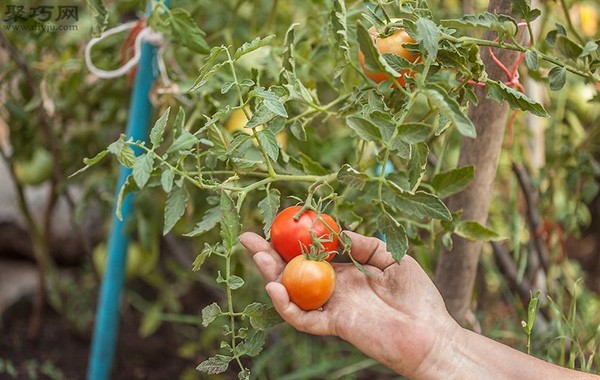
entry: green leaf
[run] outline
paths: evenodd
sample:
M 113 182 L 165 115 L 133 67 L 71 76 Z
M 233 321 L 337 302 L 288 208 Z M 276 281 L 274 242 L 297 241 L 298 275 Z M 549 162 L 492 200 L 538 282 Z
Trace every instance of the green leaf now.
M 257 356 L 262 350 L 265 343 L 266 333 L 260 330 L 253 330 L 245 339 L 236 346 L 236 352 L 240 355 L 246 355 L 252 357 Z
M 265 198 L 261 200 L 258 204 L 258 208 L 260 213 L 263 218 L 263 229 L 266 239 L 270 239 L 270 232 L 272 224 L 278 212 L 280 205 L 280 192 L 276 189 L 268 189 Z
M 136 157 L 133 167 L 132 174 L 135 181 L 137 185 L 140 189 L 144 188 L 150 177 L 151 173 L 153 169 L 154 158 L 154 154 L 151 150 L 147 153 Z
M 234 359 L 229 356 L 219 354 L 206 360 L 199 364 L 196 368 L 199 371 L 210 375 L 214 375 L 222 373 L 226 371 L 229 365 L 229 362 Z
M 294 44 L 295 42 L 295 28 L 300 24 L 296 23 L 292 23 L 286 32 L 284 40 L 284 47 L 283 51 L 281 55 L 282 59 L 282 74 L 287 71 L 292 73 L 295 72 Z
M 98 35 L 104 32 L 108 24 L 108 13 L 101 0 L 86 0 L 87 4 L 89 8 L 93 10 L 94 17 L 93 28 L 95 34 Z
M 439 173 L 435 175 L 432 181 L 432 185 L 440 198 L 445 198 L 461 191 L 468 185 L 473 178 L 475 173 L 475 166 L 466 166 L 459 168 L 450 170 L 450 171 Z
M 170 111 L 170 106 L 159 118 L 155 123 L 153 127 L 150 132 L 150 141 L 152 145 L 153 149 L 160 145 L 163 140 L 163 134 L 169 117 Z M 183 110 L 180 106 L 180 112 Z
M 161 185 L 163 189 L 166 193 L 168 193 L 172 190 L 174 178 L 174 172 L 170 169 L 165 169 L 161 174 Z
M 183 215 L 185 211 L 185 207 L 187 203 L 188 199 L 188 194 L 184 187 L 177 187 L 172 191 L 168 194 L 166 203 L 165 208 L 164 216 L 163 235 L 166 235 L 175 225 Z
M 502 32 L 515 35 L 518 29 L 517 22 L 510 17 L 503 15 L 497 16 L 488 12 L 486 12 L 479 15 L 466 15 L 458 19 L 441 20 L 441 25 L 448 28 L 458 29 L 473 28 L 488 30 L 492 30 L 498 32 Z
M 181 135 L 176 138 L 172 145 L 168 148 L 167 153 L 178 152 L 190 149 L 198 143 L 198 139 L 192 134 L 186 130 L 184 130 Z
M 193 262 L 192 266 L 192 270 L 195 271 L 199 271 L 201 268 L 206 259 L 210 257 L 214 251 L 214 249 L 207 244 L 209 243 L 205 243 L 205 247 L 196 257 Z
M 512 3 L 512 12 L 516 17 L 520 17 L 526 20 L 531 21 L 535 20 L 540 15 L 540 11 L 537 9 L 531 9 L 531 5 L 529 0 L 513 0 Z
M 368 31 L 360 22 L 357 26 L 357 38 L 360 50 L 363 54 L 366 69 L 370 72 L 384 72 L 392 77 L 398 78 L 401 75 L 392 67 L 386 61 L 379 53 Z
M 220 231 L 221 239 L 228 252 L 237 244 L 240 233 L 240 222 L 238 212 L 232 199 L 226 191 L 222 191 L 220 199 L 221 215 L 221 233 Z
M 108 150 L 104 150 L 100 152 L 97 155 L 92 158 L 84 158 L 82 162 L 86 165 L 84 167 L 78 170 L 69 176 L 68 178 L 71 178 L 85 171 L 99 162 L 109 153 Z
M 343 183 L 349 186 L 362 190 L 369 178 L 367 175 L 358 171 L 347 164 L 344 164 L 340 169 L 337 174 L 337 179 Z
M 121 187 L 118 194 L 115 208 L 117 217 L 121 222 L 123 219 L 122 214 L 122 210 L 121 210 L 123 202 L 126 196 L 132 191 L 138 190 L 137 186 L 131 174 L 127 176 L 127 177 L 124 183 Z
M 418 191 L 414 193 L 405 192 L 401 194 L 396 192 L 396 196 L 394 206 L 401 211 L 419 218 L 431 218 L 449 220 L 451 219 L 451 215 L 445 204 L 435 195 L 422 191 Z
M 593 54 L 598 50 L 599 46 L 596 42 L 592 41 L 588 41 L 585 45 L 582 52 L 578 57 L 583 58 L 589 56 Z
M 436 59 L 439 47 L 439 38 L 441 33 L 436 24 L 430 20 L 426 18 L 419 18 L 415 23 L 417 34 L 415 39 L 427 52 L 429 56 L 429 59 L 434 60 Z
M 556 38 L 556 43 L 555 47 L 558 52 L 562 55 L 567 58 L 575 59 L 580 56 L 583 52 L 583 47 L 582 47 L 574 41 L 564 35 L 560 34 Z
M 274 93 L 270 91 L 259 89 L 254 89 L 256 96 L 262 98 L 263 100 L 262 104 L 270 111 L 276 115 L 286 118 L 289 117 L 283 103 L 279 97 Z
M 557 91 L 563 88 L 566 83 L 566 68 L 557 66 L 550 70 L 548 77 L 549 81 L 550 89 L 553 91 Z
M 430 84 L 424 92 L 432 106 L 439 109 L 442 114 L 452 121 L 452 122 L 463 136 L 474 138 L 476 137 L 476 131 L 474 126 L 470 119 L 465 114 L 462 110 L 458 102 L 447 93 L 443 88 L 438 85 Z
M 197 237 L 211 230 L 220 222 L 221 218 L 221 209 L 218 205 L 207 210 L 204 215 L 201 221 L 197 223 L 195 227 L 191 232 L 184 234 L 184 236 L 189 237 Z
M 130 168 L 133 166 L 135 158 L 135 154 L 133 150 L 125 141 L 126 136 L 123 133 L 118 140 L 110 144 L 107 148 L 108 151 L 117 157 L 117 159 L 124 167 Z
M 250 323 L 253 328 L 261 330 L 267 330 L 283 322 L 283 320 L 274 308 L 260 303 L 255 302 L 249 305 L 244 309 L 243 313 L 249 317 Z
M 525 54 L 525 60 L 527 68 L 532 71 L 537 71 L 539 68 L 539 58 L 538 53 L 534 50 L 527 50 Z
M 238 289 L 243 286 L 245 282 L 244 281 L 241 277 L 235 275 L 231 275 L 228 279 L 227 282 L 231 290 L 235 290 Z
M 511 109 L 520 109 L 524 111 L 529 112 L 537 116 L 543 117 L 547 117 L 549 116 L 542 105 L 538 103 L 524 94 L 508 86 L 501 82 L 490 81 L 486 81 L 487 93 L 487 97 L 500 102 L 507 101 Z
M 408 239 L 404 227 L 398 223 L 387 213 L 382 213 L 377 220 L 378 229 L 385 235 L 385 238 L 387 249 L 391 254 L 393 259 L 398 263 L 406 253 L 408 248 Z
M 234 61 L 238 59 L 244 55 L 254 51 L 262 47 L 267 45 L 274 39 L 275 35 L 269 35 L 263 38 L 257 36 L 253 41 L 249 42 L 245 42 L 241 47 L 237 49 L 233 57 Z
M 261 145 L 264 149 L 271 160 L 276 161 L 279 156 L 279 146 L 275 134 L 269 129 L 265 129 L 257 132 L 257 137 Z
M 478 223 L 473 221 L 461 221 L 456 227 L 454 233 L 466 239 L 474 241 L 495 241 L 505 239 L 494 231 L 485 227 Z
M 139 331 L 140 337 L 147 337 L 153 334 L 160 327 L 162 320 L 162 312 L 163 306 L 159 303 L 154 303 L 149 309 L 145 311 L 143 317 Z
M 372 141 L 376 142 L 381 141 L 381 133 L 377 126 L 372 122 L 360 116 L 353 115 L 346 118 L 347 125 L 362 139 L 368 141 Z
M 247 124 L 246 124 L 245 128 L 254 128 L 260 125 L 264 125 L 273 119 L 276 115 L 263 104 L 265 102 L 261 102 L 257 108 L 255 113 L 251 116 Z
M 222 311 L 218 304 L 214 302 L 213 303 L 203 308 L 201 313 L 202 315 L 202 324 L 204 327 L 208 327 L 215 319 L 221 315 L 222 315 Z
M 302 152 L 300 152 L 299 157 L 301 163 L 305 173 L 307 174 L 320 175 L 324 175 L 329 173 L 321 164 Z
M 205 59 L 205 64 L 201 67 L 200 72 L 198 77 L 192 86 L 189 90 L 190 93 L 197 90 L 206 84 L 208 80 L 214 76 L 227 62 L 223 62 L 217 63 L 219 58 L 220 54 L 227 49 L 223 46 L 216 46 L 211 49 L 209 56 Z
M 408 178 L 409 184 L 411 191 L 415 191 L 420 184 L 427 167 L 427 158 L 429 153 L 429 149 L 426 143 L 422 142 L 415 145 L 411 151 L 411 156 L 408 165 Z
M 201 54 L 207 54 L 210 52 L 210 48 L 204 38 L 205 32 L 201 30 L 187 11 L 181 8 L 175 8 L 170 11 L 170 20 L 173 34 L 176 40 L 192 51 Z
M 415 122 L 405 123 L 397 127 L 398 128 L 397 137 L 406 142 L 411 144 L 415 143 L 419 143 L 424 141 L 428 139 L 432 132 L 431 126 L 427 124 L 423 123 Z
M 343 53 L 346 62 L 350 62 L 350 47 L 348 41 L 347 14 L 344 0 L 335 0 L 333 3 L 333 7 L 330 14 L 330 24 L 334 37 L 334 42 L 332 45 L 339 48 Z

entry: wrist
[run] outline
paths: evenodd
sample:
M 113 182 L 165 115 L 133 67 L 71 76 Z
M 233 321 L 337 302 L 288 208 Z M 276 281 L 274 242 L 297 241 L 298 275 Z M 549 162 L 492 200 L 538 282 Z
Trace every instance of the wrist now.
M 433 341 L 431 347 L 413 374 L 409 376 L 412 379 L 447 379 L 456 378 L 456 374 L 460 372 L 460 368 L 462 361 L 459 354 L 466 338 L 465 330 L 448 315 L 448 319 L 436 329 Z

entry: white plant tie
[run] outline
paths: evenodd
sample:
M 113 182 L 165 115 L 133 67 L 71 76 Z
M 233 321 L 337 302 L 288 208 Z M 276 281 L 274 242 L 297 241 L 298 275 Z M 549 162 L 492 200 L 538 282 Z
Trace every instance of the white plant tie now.
M 119 68 L 114 70 L 103 70 L 94 65 L 91 56 L 92 48 L 98 43 L 110 36 L 134 28 L 139 21 L 132 21 L 107 30 L 98 37 L 92 39 L 87 45 L 85 49 L 85 61 L 88 68 L 93 74 L 103 79 L 109 79 L 119 77 L 125 75 L 138 64 L 141 56 L 141 46 L 144 41 L 159 47 L 157 54 L 157 61 L 158 67 L 163 83 L 167 84 L 171 84 L 166 71 L 166 66 L 163 59 L 164 45 L 164 40 L 162 34 L 154 31 L 149 27 L 144 27 L 136 37 L 134 45 L 134 56 Z

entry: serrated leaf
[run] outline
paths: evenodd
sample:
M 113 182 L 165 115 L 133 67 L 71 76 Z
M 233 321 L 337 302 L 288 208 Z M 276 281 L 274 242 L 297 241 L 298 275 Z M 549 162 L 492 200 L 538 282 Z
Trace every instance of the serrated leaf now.
M 69 178 L 73 177 L 85 171 L 99 162 L 109 153 L 108 150 L 103 150 L 97 154 L 92 158 L 84 158 L 82 162 L 86 165 L 84 167 L 78 170 L 69 176 Z
M 267 330 L 283 322 L 283 320 L 274 308 L 260 303 L 255 302 L 249 305 L 244 309 L 243 313 L 249 317 L 250 323 L 253 328 L 261 330 Z
M 112 143 L 107 147 L 107 151 L 108 151 L 117 157 L 117 159 L 124 167 L 130 168 L 133 166 L 135 158 L 135 154 L 133 150 L 125 141 L 126 136 L 123 133 L 118 140 Z
M 98 35 L 104 32 L 108 24 L 108 13 L 106 9 L 103 4 L 102 0 L 87 0 L 87 6 L 93 10 L 94 17 L 93 27 L 94 33 Z
M 368 31 L 360 22 L 357 26 L 357 40 L 359 44 L 360 51 L 363 52 L 365 68 L 370 72 L 384 72 L 392 77 L 398 78 L 401 75 L 392 67 L 386 61 L 379 53 Z
M 256 96 L 262 98 L 263 100 L 262 104 L 269 110 L 276 115 L 286 118 L 289 117 L 283 103 L 279 97 L 274 93 L 270 91 L 260 89 L 256 89 L 255 92 Z
M 126 177 L 124 182 L 119 191 L 116 202 L 115 209 L 115 213 L 117 217 L 120 221 L 123 221 L 122 210 L 122 206 L 128 194 L 133 191 L 138 190 L 137 186 L 131 174 Z
M 458 19 L 441 20 L 441 25 L 448 28 L 459 29 L 474 28 L 508 33 L 514 35 L 518 29 L 517 22 L 513 19 L 507 16 L 503 15 L 498 16 L 488 12 L 486 12 L 479 15 L 466 15 Z
M 441 33 L 436 24 L 430 20 L 426 18 L 419 18 L 415 23 L 417 34 L 415 39 L 427 52 L 429 56 L 428 58 L 432 60 L 436 59 L 439 48 L 439 38 Z
M 457 101 L 453 98 L 441 87 L 437 85 L 430 84 L 424 92 L 430 102 L 434 107 L 439 109 L 444 116 L 451 120 L 461 134 L 467 137 L 476 138 L 476 131 L 474 126 L 470 119 L 465 115 Z
M 201 268 L 206 259 L 210 257 L 213 252 L 214 251 L 212 247 L 206 243 L 205 244 L 205 248 L 197 255 L 192 264 L 192 270 L 195 271 L 199 271 Z
M 381 133 L 378 127 L 372 122 L 360 116 L 354 115 L 346 117 L 347 125 L 362 139 L 368 141 L 372 141 L 377 142 L 381 141 Z
M 246 355 L 252 357 L 257 356 L 262 350 L 265 343 L 266 333 L 260 330 L 253 330 L 245 339 L 236 346 L 236 352 L 240 355 Z
M 395 193 L 396 197 L 393 205 L 399 210 L 405 213 L 421 218 L 430 218 L 450 220 L 451 219 L 451 215 L 445 204 L 435 195 L 422 191 L 418 191 L 414 193 L 404 192 L 403 194 Z
M 367 175 L 358 171 L 347 164 L 344 164 L 340 169 L 337 174 L 337 179 L 342 182 L 349 186 L 354 187 L 360 190 L 362 190 L 369 178 Z
M 177 187 L 172 191 L 168 193 L 165 208 L 164 216 L 163 235 L 167 235 L 183 215 L 185 211 L 185 207 L 187 203 L 188 199 L 188 194 L 184 187 Z
M 168 107 L 165 112 L 161 115 L 154 125 L 150 132 L 150 141 L 154 149 L 161 144 L 163 140 L 163 134 L 169 117 L 170 111 L 170 107 Z
M 261 102 L 257 108 L 255 113 L 251 116 L 249 120 L 245 126 L 245 128 L 254 128 L 258 126 L 263 125 L 267 123 L 277 116 L 270 110 Z
M 227 282 L 231 290 L 235 290 L 238 289 L 243 286 L 245 282 L 244 281 L 241 277 L 235 275 L 231 275 L 228 279 Z
M 220 234 L 224 245 L 229 252 L 237 243 L 240 232 L 240 222 L 237 210 L 233 201 L 227 192 L 223 191 L 222 190 L 220 200 L 221 214 L 221 218 L 220 222 L 221 226 L 221 230 Z
M 426 143 L 422 142 L 414 145 L 411 151 L 411 156 L 408 165 L 408 178 L 409 184 L 411 191 L 416 190 L 420 184 L 427 167 L 427 158 L 429 154 L 429 148 Z
M 439 173 L 435 175 L 432 181 L 432 185 L 440 198 L 445 198 L 461 191 L 468 185 L 473 178 L 475 173 L 475 166 L 466 166 L 464 167 L 450 170 L 450 171 Z
M 190 149 L 198 143 L 198 139 L 192 134 L 186 130 L 184 130 L 181 135 L 176 138 L 172 145 L 168 148 L 167 153 L 177 152 Z
M 151 150 L 150 152 L 137 156 L 134 162 L 132 173 L 134 179 L 137 185 L 140 189 L 144 188 L 150 177 L 151 173 L 153 169 L 154 158 L 154 154 Z
M 214 320 L 222 314 L 222 311 L 220 307 L 217 303 L 213 302 L 213 303 L 203 308 L 201 313 L 202 315 L 202 324 L 204 327 L 208 327 Z
M 202 234 L 211 230 L 220 222 L 221 218 L 221 208 L 218 206 L 211 208 L 207 210 L 203 217 L 201 221 L 197 223 L 195 227 L 191 232 L 184 234 L 184 236 L 191 237 L 196 237 L 202 235 Z
M 566 68 L 557 66 L 550 70 L 548 77 L 550 88 L 553 91 L 557 91 L 563 88 L 566 83 Z
M 278 212 L 280 205 L 280 192 L 276 189 L 269 189 L 266 193 L 265 198 L 260 201 L 257 206 L 263 218 L 263 229 L 266 239 L 270 239 L 270 232 L 272 224 Z
M 432 132 L 431 126 L 427 124 L 423 123 L 415 122 L 405 123 L 397 127 L 398 129 L 397 133 L 397 137 L 404 141 L 411 144 L 422 142 L 428 139 Z
M 200 29 L 197 24 L 187 11 L 181 8 L 175 8 L 170 11 L 170 21 L 173 34 L 176 40 L 186 47 L 194 52 L 201 54 L 207 54 L 210 52 L 210 48 L 204 38 L 205 32 Z
M 387 250 L 391 253 L 392 257 L 396 262 L 400 262 L 400 261 L 406 253 L 408 248 L 408 239 L 404 227 L 398 223 L 386 213 L 384 213 L 379 215 L 377 222 L 378 228 L 385 236 Z
M 205 64 L 201 67 L 199 75 L 192 86 L 188 91 L 191 92 L 195 91 L 202 87 L 211 78 L 227 63 L 221 62 L 217 63 L 219 58 L 220 54 L 227 49 L 223 46 L 216 46 L 211 49 L 209 56 L 205 59 Z
M 333 3 L 333 7 L 330 14 L 330 24 L 334 37 L 335 43 L 333 46 L 339 47 L 342 51 L 345 58 L 346 62 L 350 62 L 350 56 L 349 54 L 350 50 L 347 33 L 348 34 L 346 9 L 344 0 L 335 0 Z
M 329 174 L 328 172 L 321 164 L 302 152 L 300 152 L 299 159 L 306 174 L 321 175 Z
M 208 359 L 199 364 L 196 368 L 199 371 L 210 375 L 214 375 L 222 373 L 226 371 L 229 365 L 229 363 L 233 358 L 229 356 L 223 355 L 216 355 Z
M 501 82 L 489 81 L 486 82 L 487 92 L 487 98 L 495 100 L 499 102 L 507 101 L 511 109 L 520 109 L 524 111 L 529 112 L 537 116 L 543 117 L 547 117 L 549 116 L 542 105 L 538 103 L 524 94 L 508 86 Z
M 267 45 L 274 39 L 275 35 L 269 35 L 263 38 L 258 37 L 253 40 L 249 42 L 245 42 L 241 47 L 237 49 L 233 57 L 234 61 L 238 59 L 244 55 L 256 50 L 262 47 Z
M 472 221 L 461 221 L 456 227 L 454 233 L 466 239 L 474 241 L 495 241 L 504 239 L 499 234 L 492 230 L 487 228 L 476 222 Z
M 161 174 L 161 185 L 166 194 L 168 193 L 172 190 L 174 178 L 174 172 L 170 169 L 165 169 Z
M 279 155 L 279 146 L 275 134 L 269 129 L 265 129 L 257 132 L 257 137 L 262 146 L 270 159 L 277 162 Z

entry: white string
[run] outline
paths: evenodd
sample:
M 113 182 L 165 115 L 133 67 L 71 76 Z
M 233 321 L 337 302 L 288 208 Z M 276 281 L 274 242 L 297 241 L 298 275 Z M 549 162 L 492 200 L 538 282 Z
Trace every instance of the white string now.
M 92 39 L 85 48 L 85 61 L 88 68 L 95 75 L 103 79 L 110 79 L 125 75 L 134 67 L 138 64 L 141 54 L 141 46 L 143 41 L 147 42 L 160 47 L 157 54 L 157 58 L 158 66 L 162 79 L 164 83 L 170 83 L 163 58 L 164 47 L 162 34 L 154 31 L 148 27 L 143 28 L 136 37 L 134 45 L 134 56 L 122 66 L 114 70 L 103 70 L 94 65 L 91 56 L 91 50 L 95 45 L 108 37 L 132 28 L 139 22 L 137 21 L 132 21 L 113 28 L 106 31 L 100 36 Z

